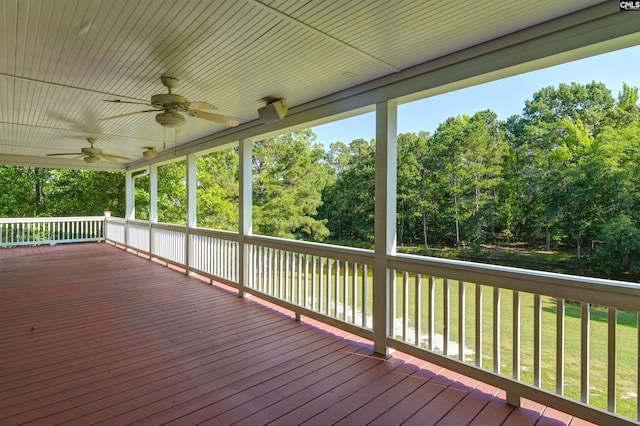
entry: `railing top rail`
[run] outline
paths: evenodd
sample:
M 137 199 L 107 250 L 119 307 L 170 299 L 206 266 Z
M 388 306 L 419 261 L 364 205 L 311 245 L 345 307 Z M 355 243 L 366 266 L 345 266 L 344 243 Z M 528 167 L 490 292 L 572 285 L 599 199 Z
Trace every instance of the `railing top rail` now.
M 129 224 L 143 226 L 148 227 L 150 223 L 149 221 L 137 219 L 128 219 L 124 221 Z
M 117 217 L 106 217 L 105 219 L 110 222 L 126 223 L 126 219 Z
M 168 230 L 178 232 L 186 233 L 187 228 L 186 225 L 181 225 L 165 223 L 161 223 L 157 222 L 159 223 L 151 223 L 151 228 Z M 148 222 L 144 222 L 147 224 L 148 226 Z
M 43 217 L 21 218 L 0 218 L 0 223 L 47 223 L 70 222 L 76 222 L 89 221 L 104 220 L 106 216 L 78 216 L 76 217 Z
M 334 246 L 320 243 L 301 241 L 272 237 L 251 235 L 244 238 L 247 243 L 296 252 L 309 255 L 340 259 L 352 262 L 367 264 L 373 264 L 374 251 L 370 250 L 341 246 Z
M 239 232 L 221 230 L 217 230 L 206 228 L 196 227 L 190 229 L 190 233 L 195 235 L 199 235 L 221 239 L 238 242 L 239 238 Z
M 394 269 L 421 274 L 470 282 L 572 300 L 582 301 L 625 309 L 637 310 L 640 305 L 640 284 L 627 282 L 523 269 L 511 267 L 404 254 L 399 254 L 388 259 L 388 267 Z

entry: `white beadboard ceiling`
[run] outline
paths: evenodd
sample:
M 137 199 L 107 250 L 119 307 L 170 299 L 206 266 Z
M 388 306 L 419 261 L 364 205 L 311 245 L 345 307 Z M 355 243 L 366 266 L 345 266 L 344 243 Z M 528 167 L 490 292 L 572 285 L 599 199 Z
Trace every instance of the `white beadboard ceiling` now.
M 290 109 L 371 81 L 497 38 L 602 3 L 598 0 L 475 1 L 413 0 L 8 0 L 2 0 L 0 23 L 0 162 L 60 166 L 69 165 L 86 166 L 82 159 L 63 160 L 59 157 L 46 157 L 47 153 L 79 152 L 90 136 L 104 152 L 139 161 L 145 148 L 152 147 L 160 151 L 195 141 L 226 130 L 226 126 L 187 116 L 187 126 L 177 135 L 156 123 L 153 112 L 104 121 L 100 118 L 148 109 L 144 105 L 108 103 L 105 98 L 147 103 L 152 95 L 166 92 L 160 81 L 162 74 L 179 78 L 180 86 L 174 91 L 192 101 L 206 101 L 218 107 L 217 113 L 237 118 L 242 124 L 257 123 L 257 109 L 265 104 L 264 98 L 285 98 Z M 104 161 L 89 168 L 125 168 L 128 163 L 110 164 Z

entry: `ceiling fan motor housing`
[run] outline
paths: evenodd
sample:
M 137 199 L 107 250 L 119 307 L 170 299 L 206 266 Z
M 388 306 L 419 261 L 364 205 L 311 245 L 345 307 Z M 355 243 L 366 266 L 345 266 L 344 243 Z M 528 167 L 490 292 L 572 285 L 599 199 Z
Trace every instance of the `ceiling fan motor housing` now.
M 174 107 L 178 107 L 183 104 L 187 104 L 188 102 L 186 98 L 182 96 L 177 94 L 166 93 L 164 94 L 159 94 L 151 96 L 151 104 L 159 108 Z

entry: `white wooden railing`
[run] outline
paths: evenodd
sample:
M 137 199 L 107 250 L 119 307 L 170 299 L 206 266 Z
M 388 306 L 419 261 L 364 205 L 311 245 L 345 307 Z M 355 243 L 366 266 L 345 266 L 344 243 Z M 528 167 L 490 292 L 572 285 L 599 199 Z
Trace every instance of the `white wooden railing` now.
M 517 405 L 519 397 L 526 397 L 602 424 L 627 423 L 626 419 L 609 414 L 622 411 L 626 417 L 640 419 L 638 396 L 640 389 L 639 353 L 640 285 L 629 283 L 497 266 L 406 255 L 391 257 L 387 263 L 392 279 L 391 300 L 393 325 L 388 341 L 389 346 L 505 389 L 509 401 Z M 632 370 L 617 368 L 623 357 L 631 358 Z M 619 409 L 619 401 L 627 402 L 626 407 Z
M 517 405 L 521 396 L 601 424 L 635 424 L 634 419 L 640 419 L 640 374 L 638 364 L 639 347 L 640 285 L 629 283 L 400 254 L 387 257 L 389 312 L 384 313 L 390 324 L 386 345 L 504 389 L 511 404 Z M 220 281 L 289 309 L 299 316 L 309 316 L 369 339 L 373 339 L 373 273 L 374 255 L 373 251 L 257 236 L 241 237 L 236 233 L 110 218 L 106 222 L 106 239 Z
M 69 243 L 99 241 L 104 240 L 104 216 L 92 216 L 88 217 L 42 218 L 0 218 L 0 247 L 7 247 L 33 245 L 50 245 L 62 243 Z
M 373 251 L 257 236 L 245 237 L 250 273 L 244 284 L 246 291 L 293 310 L 296 314 L 312 317 L 366 338 L 372 339 L 372 293 Z

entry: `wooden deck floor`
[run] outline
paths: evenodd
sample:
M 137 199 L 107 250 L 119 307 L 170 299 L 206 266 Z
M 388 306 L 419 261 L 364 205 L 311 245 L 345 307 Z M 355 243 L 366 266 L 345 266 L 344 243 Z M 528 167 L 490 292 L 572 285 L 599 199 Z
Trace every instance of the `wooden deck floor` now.
M 115 425 L 128 424 L 229 424 L 250 425 L 343 424 L 538 425 L 583 424 L 587 423 L 526 400 L 519 410 L 505 404 L 503 393 L 490 386 L 399 353 L 386 360 L 373 355 L 370 343 L 312 322 L 296 322 L 291 316 L 250 299 L 240 299 L 233 293 L 106 244 L 97 243 L 0 250 L 0 425 L 35 424 Z

